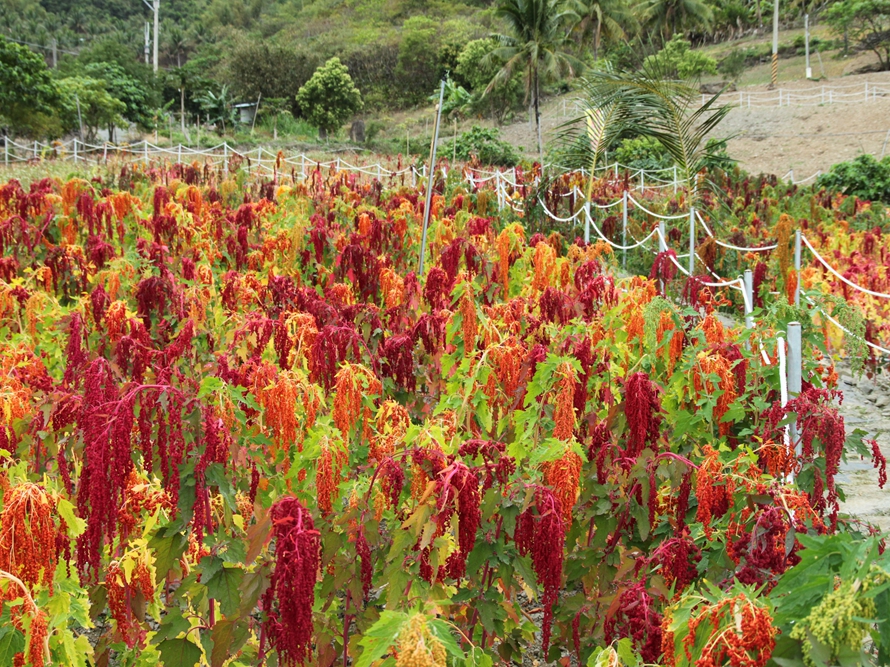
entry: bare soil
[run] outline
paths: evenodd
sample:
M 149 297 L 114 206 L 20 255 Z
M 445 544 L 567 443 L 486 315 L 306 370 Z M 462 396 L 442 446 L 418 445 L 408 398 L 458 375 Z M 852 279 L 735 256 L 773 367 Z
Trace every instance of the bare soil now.
M 714 134 L 720 138 L 729 137 L 728 152 L 746 170 L 753 173 L 772 173 L 782 176 L 793 170 L 795 180 L 803 180 L 818 171 L 826 171 L 834 164 L 851 159 L 862 153 L 870 153 L 878 157 L 890 154 L 890 96 L 880 96 L 875 100 L 807 106 L 778 107 L 776 103 L 767 108 L 734 108 Z M 872 72 L 865 74 L 854 74 L 816 81 L 802 79 L 779 81 L 781 89 L 819 92 L 824 84 L 827 89 L 852 86 L 847 92 L 864 90 L 866 82 L 890 90 L 890 72 Z M 567 121 L 571 113 L 571 94 L 551 99 L 544 104 L 542 124 L 545 143 L 554 139 L 560 126 Z M 502 128 L 502 137 L 532 158 L 536 153 L 534 127 L 524 118 L 517 122 Z M 843 69 L 857 70 L 873 63 L 870 54 L 861 54 L 847 61 Z M 767 85 L 761 84 L 739 88 L 746 92 L 767 92 Z M 730 104 L 737 100 L 735 93 L 727 93 L 725 99 Z

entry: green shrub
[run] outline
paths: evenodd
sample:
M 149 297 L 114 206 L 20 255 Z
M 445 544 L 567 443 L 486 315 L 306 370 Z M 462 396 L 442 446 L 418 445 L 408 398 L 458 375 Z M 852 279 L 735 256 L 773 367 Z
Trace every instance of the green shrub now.
M 488 38 L 471 41 L 466 44 L 458 57 L 457 66 L 454 73 L 456 81 L 469 89 L 473 96 L 471 104 L 474 112 L 493 117 L 500 123 L 505 122 L 516 108 L 522 105 L 524 90 L 521 73 L 517 70 L 515 74 L 508 80 L 495 87 L 486 94 L 486 88 L 503 66 L 504 62 L 490 54 L 498 45 L 496 40 Z
M 306 84 L 300 88 L 296 97 L 296 101 L 306 119 L 313 125 L 319 128 L 319 134 L 322 139 L 334 132 L 354 113 L 362 109 L 363 103 L 359 90 L 355 86 L 346 67 L 341 64 L 339 58 L 334 57 L 318 68 Z
M 705 74 L 717 74 L 717 61 L 703 53 L 691 49 L 691 44 L 678 34 L 673 37 L 658 54 L 647 57 L 643 64 L 648 67 L 655 67 L 666 76 L 681 79 L 696 79 Z
M 869 154 L 863 154 L 850 161 L 840 163 L 833 166 L 828 173 L 821 175 L 816 182 L 816 186 L 831 191 L 838 191 L 867 200 L 878 200 L 890 204 L 890 155 L 880 160 Z
M 515 166 L 521 158 L 512 145 L 500 139 L 500 132 L 496 129 L 488 129 L 474 126 L 468 131 L 463 133 L 455 140 L 448 142 L 441 150 L 443 156 L 455 155 L 457 159 L 468 160 L 474 155 L 482 164 L 508 167 Z
M 746 69 L 746 64 L 747 56 L 746 52 L 739 49 L 734 49 L 718 64 L 718 69 L 724 80 L 737 83 Z
M 623 165 L 633 169 L 656 170 L 671 167 L 673 163 L 670 157 L 659 142 L 655 139 L 650 137 L 625 138 L 610 155 L 609 160 L 618 162 Z

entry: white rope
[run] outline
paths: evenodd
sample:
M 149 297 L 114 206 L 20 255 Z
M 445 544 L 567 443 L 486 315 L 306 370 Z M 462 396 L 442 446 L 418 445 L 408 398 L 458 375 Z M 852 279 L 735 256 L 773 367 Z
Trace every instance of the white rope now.
M 612 247 L 616 249 L 624 251 L 633 249 L 642 246 L 646 243 L 658 232 L 657 228 L 653 229 L 646 237 L 632 245 L 625 246 L 615 243 L 606 237 L 595 223 L 591 217 L 588 217 L 588 222 L 595 232 L 601 239 Z
M 811 299 L 809 297 L 805 297 L 807 301 L 823 315 L 833 324 L 847 335 L 851 337 L 859 340 L 873 349 L 889 356 L 890 356 L 890 350 L 879 345 L 873 343 L 862 337 L 858 336 L 850 331 L 818 305 Z
M 764 252 L 773 250 L 777 248 L 779 244 L 757 247 L 741 247 L 721 241 L 716 238 L 714 234 L 697 209 L 695 213 L 698 220 L 703 226 L 709 237 L 714 238 L 715 243 L 719 246 L 743 252 Z
M 629 193 L 628 199 L 634 203 L 636 207 L 648 214 L 660 219 L 671 220 L 684 219 L 688 217 L 688 214 L 683 214 L 671 216 L 667 215 L 662 215 L 655 213 L 651 211 L 645 207 L 631 195 Z
M 838 278 L 850 286 L 860 291 L 876 297 L 890 299 L 890 294 L 878 292 L 863 287 L 851 281 L 843 276 L 827 263 L 824 259 L 813 247 L 805 235 L 801 234 L 801 238 L 805 244 L 824 267 L 825 267 Z
M 571 222 L 575 220 L 584 210 L 583 208 L 579 208 L 573 215 L 567 218 L 563 218 L 550 211 L 547 206 L 543 199 L 539 198 L 539 202 L 547 215 L 552 219 L 559 222 Z

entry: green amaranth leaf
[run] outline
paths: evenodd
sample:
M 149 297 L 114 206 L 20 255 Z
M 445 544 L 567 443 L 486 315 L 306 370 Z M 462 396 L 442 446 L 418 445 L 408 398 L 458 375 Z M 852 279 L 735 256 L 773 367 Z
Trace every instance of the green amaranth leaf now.
M 409 618 L 408 614 L 389 610 L 385 610 L 377 621 L 365 634 L 360 643 L 363 650 L 354 667 L 369 667 L 377 660 L 383 657 L 395 642 L 404 624 Z
M 164 667 L 195 667 L 200 661 L 202 656 L 202 652 L 200 648 L 192 642 L 185 638 L 179 638 L 175 639 L 167 639 L 160 643 L 158 647 Z

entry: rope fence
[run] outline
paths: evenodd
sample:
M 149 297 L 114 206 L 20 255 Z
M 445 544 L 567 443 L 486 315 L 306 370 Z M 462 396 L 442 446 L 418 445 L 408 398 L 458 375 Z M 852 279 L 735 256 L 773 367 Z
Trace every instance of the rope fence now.
M 878 84 L 866 81 L 865 83 L 825 86 L 816 86 L 805 89 L 780 89 L 769 91 L 738 91 L 734 93 L 726 92 L 723 97 L 736 108 L 766 108 L 788 106 L 818 106 L 828 104 L 843 104 L 872 102 L 890 95 L 890 84 Z M 706 102 L 708 95 L 702 94 L 702 105 Z
M 590 229 L 604 242 L 614 249 L 624 253 L 623 263 L 626 267 L 626 252 L 643 246 L 652 253 L 663 253 L 682 275 L 689 277 L 695 273 L 695 259 L 699 261 L 717 281 L 701 283 L 705 286 L 718 288 L 725 287 L 740 291 L 743 299 L 746 327 L 753 328 L 753 279 L 750 271 L 745 271 L 745 276 L 729 280 L 712 272 L 695 250 L 695 220 L 699 221 L 708 237 L 713 238 L 718 246 L 742 252 L 769 252 L 778 248 L 778 244 L 753 247 L 744 247 L 720 241 L 716 237 L 699 212 L 692 206 L 687 214 L 673 215 L 659 214 L 647 208 L 626 191 L 620 199 L 608 205 L 593 205 L 599 209 L 605 209 L 621 203 L 623 221 L 622 238 L 626 240 L 628 215 L 631 206 L 658 220 L 658 224 L 645 238 L 628 245 L 625 240 L 620 244 L 608 238 L 596 223 L 591 213 L 591 202 L 586 201 L 569 217 L 560 216 L 549 209 L 543 199 L 538 200 L 545 213 L 550 219 L 562 223 L 573 223 L 582 217 L 584 225 L 584 241 L 590 243 Z M 890 299 L 890 294 L 869 289 L 848 279 L 828 263 L 800 230 L 795 230 L 794 267 L 799 277 L 802 263 L 801 252 L 805 246 L 817 261 L 831 274 L 852 288 L 877 298 Z M 671 248 L 664 227 L 665 221 L 675 221 L 689 218 L 689 253 L 678 254 Z M 847 335 L 861 340 L 874 350 L 890 356 L 890 350 L 853 334 L 822 308 L 807 297 L 808 302 L 830 321 Z M 794 293 L 795 306 L 800 302 L 800 284 L 798 280 Z M 658 251 L 645 246 L 655 236 L 658 240 Z M 585 198 L 583 194 L 576 187 L 573 191 L 578 201 Z M 688 259 L 688 267 L 679 262 L 682 257 Z
M 415 185 L 418 178 L 426 178 L 426 165 L 419 169 L 412 165 L 401 169 L 390 169 L 379 163 L 368 165 L 354 165 L 340 158 L 323 162 L 302 154 L 288 156 L 261 147 L 248 151 L 234 149 L 224 142 L 208 149 L 195 149 L 181 144 L 171 148 L 164 148 L 145 141 L 130 145 L 90 144 L 74 139 L 68 142 L 20 144 L 6 137 L 4 143 L 4 164 L 33 160 L 50 153 L 57 159 L 77 161 L 94 159 L 107 160 L 110 156 L 131 156 L 144 161 L 175 156 L 178 162 L 196 158 L 228 170 L 231 159 L 247 160 L 255 168 L 274 173 L 279 165 L 299 167 L 301 178 L 307 177 L 307 169 L 332 168 L 380 178 L 410 174 Z M 737 246 L 717 238 L 699 211 L 692 206 L 688 212 L 672 215 L 659 214 L 649 208 L 626 189 L 620 199 L 604 204 L 588 201 L 576 187 L 564 196 L 572 195 L 583 203 L 571 216 L 563 217 L 548 209 L 544 200 L 539 201 L 547 217 L 561 223 L 574 223 L 582 216 L 585 242 L 590 243 L 590 230 L 614 249 L 622 252 L 625 267 L 627 251 L 642 247 L 653 253 L 665 252 L 670 249 L 664 230 L 664 221 L 689 220 L 689 252 L 678 255 L 674 252 L 668 253 L 670 260 L 684 276 L 695 274 L 695 260 L 706 266 L 695 249 L 695 225 L 697 220 L 717 246 L 740 252 L 767 252 L 777 249 L 777 244 L 752 247 Z M 499 208 L 509 207 L 518 212 L 524 211 L 525 203 L 511 195 L 528 184 L 519 183 L 518 172 L 514 169 L 490 171 L 466 168 L 462 174 L 473 190 L 493 180 Z M 623 167 L 627 173 L 627 183 L 640 193 L 664 187 L 673 187 L 675 191 L 686 182 L 679 179 L 676 168 L 653 170 L 634 170 L 617 162 L 597 169 L 599 173 L 616 178 Z M 818 262 L 832 275 L 854 289 L 878 298 L 890 299 L 890 294 L 869 289 L 852 281 L 833 268 L 818 252 L 807 237 L 797 230 L 795 244 L 795 268 L 800 276 L 801 243 L 807 248 Z M 596 224 L 590 210 L 606 210 L 622 205 L 622 243 L 613 242 Z M 628 243 L 628 216 L 631 209 L 640 211 L 661 222 L 643 239 Z M 711 287 L 727 287 L 743 292 L 748 322 L 753 296 L 745 278 L 727 280 L 708 270 L 717 282 L 704 284 Z M 872 96 L 883 95 L 882 89 L 872 86 L 867 89 Z M 653 237 L 658 238 L 658 251 L 646 246 Z M 885 348 L 866 341 L 871 348 L 890 355 Z M 681 265 L 679 258 L 687 258 L 688 266 Z M 799 284 L 795 296 L 795 302 L 799 303 Z M 840 326 L 830 315 L 824 313 L 835 325 Z M 441 173 L 447 178 L 447 170 L 443 168 Z

